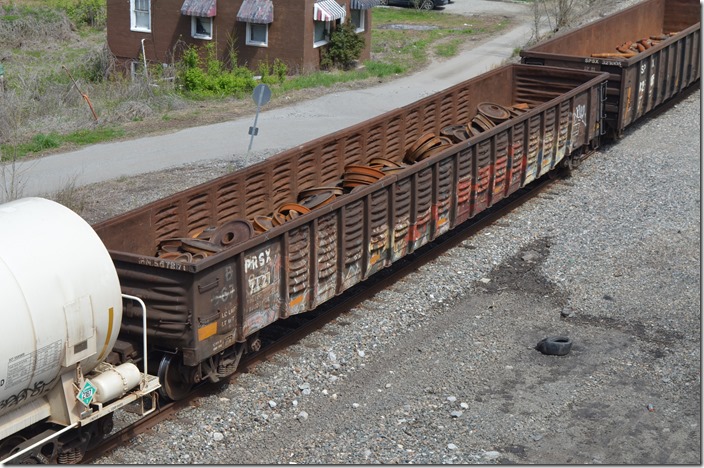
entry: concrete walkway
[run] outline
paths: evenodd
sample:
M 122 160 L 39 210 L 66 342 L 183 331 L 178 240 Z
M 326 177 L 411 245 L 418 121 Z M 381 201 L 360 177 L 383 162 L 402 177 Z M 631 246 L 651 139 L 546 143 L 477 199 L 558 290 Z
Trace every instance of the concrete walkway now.
M 450 13 L 454 8 L 461 12 L 478 10 L 485 14 L 494 6 L 500 6 L 502 13 L 507 15 L 508 8 L 524 21 L 521 25 L 464 53 L 421 72 L 370 88 L 329 94 L 289 106 L 261 112 L 258 119 L 259 135 L 255 138 L 247 164 L 268 156 L 407 104 L 501 65 L 511 56 L 516 48 L 524 45 L 531 37 L 532 26 L 528 7 L 518 3 L 458 0 L 445 8 Z M 78 186 L 210 160 L 245 158 L 249 142 L 248 129 L 253 123 L 253 116 L 217 124 L 191 128 L 167 134 L 128 141 L 93 145 L 76 151 L 48 156 L 25 163 L 19 168 L 20 176 L 25 182 L 22 191 L 23 196 L 51 195 L 65 187 L 69 181 Z

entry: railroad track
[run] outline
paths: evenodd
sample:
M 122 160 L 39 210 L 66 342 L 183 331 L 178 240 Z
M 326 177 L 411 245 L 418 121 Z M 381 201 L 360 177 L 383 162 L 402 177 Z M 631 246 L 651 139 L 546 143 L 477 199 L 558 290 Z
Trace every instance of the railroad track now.
M 320 329 L 354 307 L 395 283 L 407 275 L 442 255 L 479 231 L 519 207 L 551 186 L 558 178 L 552 175 L 546 176 L 517 191 L 512 195 L 441 236 L 409 255 L 395 262 L 392 266 L 381 271 L 368 280 L 354 286 L 341 295 L 323 304 L 315 310 L 288 318 L 285 324 L 278 324 L 270 330 L 263 331 L 261 337 L 263 345 L 260 351 L 243 357 L 236 373 L 225 383 L 228 384 L 236 380 L 238 375 L 253 370 L 259 363 L 264 362 L 315 331 Z M 119 430 L 105 439 L 98 446 L 86 452 L 81 464 L 87 464 L 93 462 L 111 450 L 128 443 L 133 438 L 172 416 L 180 410 L 187 407 L 200 398 L 219 391 L 223 383 L 214 384 L 208 383 L 196 387 L 188 397 L 177 402 L 161 402 L 156 411 L 130 425 Z

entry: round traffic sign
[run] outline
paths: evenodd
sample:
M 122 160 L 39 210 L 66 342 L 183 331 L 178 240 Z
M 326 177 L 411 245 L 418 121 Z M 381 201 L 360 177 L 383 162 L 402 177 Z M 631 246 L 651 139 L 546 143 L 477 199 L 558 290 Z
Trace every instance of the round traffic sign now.
M 254 89 L 252 97 L 254 101 L 257 106 L 261 106 L 269 102 L 271 95 L 271 91 L 269 87 L 265 84 L 259 84 Z

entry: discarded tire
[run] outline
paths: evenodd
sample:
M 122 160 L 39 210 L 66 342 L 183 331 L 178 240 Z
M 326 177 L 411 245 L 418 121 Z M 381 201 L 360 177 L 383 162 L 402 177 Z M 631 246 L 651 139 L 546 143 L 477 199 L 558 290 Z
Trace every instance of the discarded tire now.
M 559 336 L 553 337 L 546 337 L 537 344 L 536 349 L 542 353 L 548 355 L 553 355 L 562 356 L 567 354 L 570 352 L 572 345 L 572 341 L 569 337 Z

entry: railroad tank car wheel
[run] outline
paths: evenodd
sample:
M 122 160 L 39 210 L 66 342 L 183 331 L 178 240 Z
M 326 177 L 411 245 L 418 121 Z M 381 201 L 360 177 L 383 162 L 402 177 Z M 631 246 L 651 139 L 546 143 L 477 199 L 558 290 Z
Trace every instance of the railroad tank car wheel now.
M 572 176 L 572 170 L 576 168 L 579 164 L 579 161 L 577 157 L 570 156 L 565 158 L 559 163 L 558 167 L 563 178 L 568 178 Z
M 158 375 L 161 386 L 158 391 L 163 398 L 174 401 L 180 400 L 186 397 L 191 390 L 194 384 L 193 375 L 195 371 L 183 365 L 180 357 L 172 354 L 168 354 L 164 356 L 159 364 Z
M 47 465 L 52 463 L 47 457 L 40 453 L 35 454 L 22 459 L 22 461 L 18 464 L 25 465 L 38 464 Z
M 113 412 L 91 423 L 86 427 L 90 436 L 86 449 L 91 450 L 101 442 L 105 437 L 111 433 L 114 428 Z
M 18 435 L 13 435 L 5 439 L 0 442 L 0 459 L 10 456 L 18 445 L 26 441 L 26 438 Z

